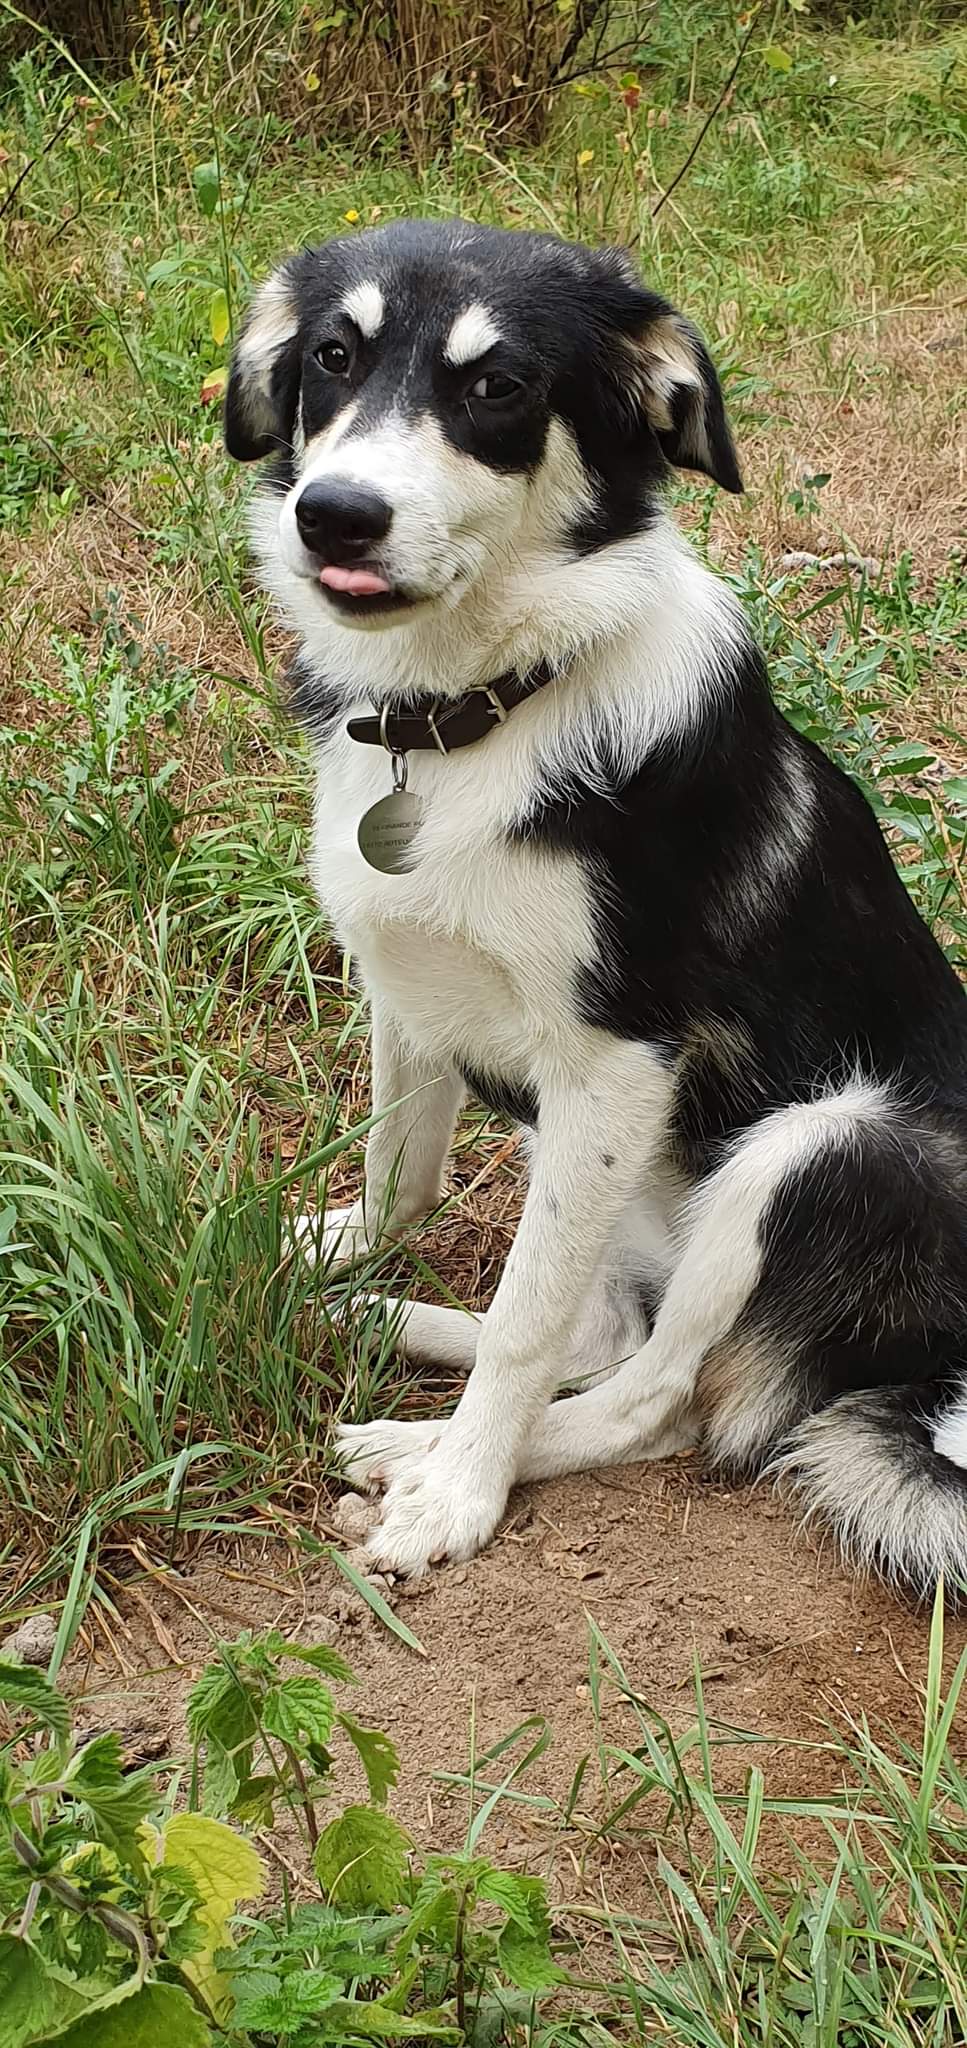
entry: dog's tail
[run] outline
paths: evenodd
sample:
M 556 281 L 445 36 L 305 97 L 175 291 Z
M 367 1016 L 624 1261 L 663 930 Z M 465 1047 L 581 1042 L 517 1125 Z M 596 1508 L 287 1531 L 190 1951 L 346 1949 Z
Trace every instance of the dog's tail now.
M 967 1596 L 967 1395 L 920 1384 L 845 1394 L 798 1426 L 784 1441 L 770 1469 L 782 1480 L 789 1480 L 804 1497 L 807 1519 L 817 1514 L 830 1524 L 849 1560 L 925 1597 L 942 1575 L 953 1598 Z

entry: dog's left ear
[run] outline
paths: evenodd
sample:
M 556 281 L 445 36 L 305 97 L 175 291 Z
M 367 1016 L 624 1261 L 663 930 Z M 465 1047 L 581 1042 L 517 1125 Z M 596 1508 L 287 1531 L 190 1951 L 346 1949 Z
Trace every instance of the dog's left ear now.
M 224 406 L 224 440 L 230 456 L 246 463 L 289 448 L 299 391 L 298 317 L 290 259 L 262 284 L 252 301 L 234 349 Z
M 628 258 L 612 252 L 611 288 L 623 285 L 622 302 L 615 323 L 619 330 L 617 358 L 613 358 L 613 371 L 624 398 L 648 424 L 669 464 L 702 472 L 728 492 L 740 493 L 743 486 L 718 377 L 706 346 L 696 328 L 666 300 L 642 286 Z

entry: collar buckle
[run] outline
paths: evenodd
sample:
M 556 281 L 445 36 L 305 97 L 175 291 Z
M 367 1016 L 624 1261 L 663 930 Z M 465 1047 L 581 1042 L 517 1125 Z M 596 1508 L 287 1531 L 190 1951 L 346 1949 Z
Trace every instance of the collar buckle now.
M 497 723 L 502 724 L 506 723 L 508 718 L 508 711 L 494 688 L 485 686 L 483 693 L 488 702 L 488 706 Z
M 450 751 L 439 731 L 432 708 L 428 708 L 425 714 L 429 730 L 436 748 L 442 755 L 447 756 Z

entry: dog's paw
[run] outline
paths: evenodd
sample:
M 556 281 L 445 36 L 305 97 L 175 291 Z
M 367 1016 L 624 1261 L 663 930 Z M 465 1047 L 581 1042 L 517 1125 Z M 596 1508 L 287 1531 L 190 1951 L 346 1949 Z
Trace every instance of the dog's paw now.
M 447 1434 L 443 1431 L 437 1444 L 420 1452 L 414 1444 L 401 1459 L 384 1498 L 380 1520 L 365 1536 L 365 1554 L 373 1569 L 405 1576 L 419 1576 L 432 1564 L 468 1560 L 490 1541 L 503 1513 L 509 1489 L 467 1458 L 454 1456 Z
M 367 1232 L 362 1204 L 357 1203 L 347 1207 L 328 1209 L 321 1218 L 317 1215 L 303 1215 L 295 1221 L 295 1236 L 303 1255 L 309 1264 L 347 1266 L 369 1255 L 373 1247 Z
M 336 1430 L 335 1447 L 348 1481 L 359 1489 L 374 1492 L 388 1487 L 405 1476 L 410 1468 L 421 1468 L 428 1453 L 438 1446 L 445 1428 L 445 1421 L 429 1422 L 409 1422 L 389 1420 L 357 1425 L 342 1425 Z

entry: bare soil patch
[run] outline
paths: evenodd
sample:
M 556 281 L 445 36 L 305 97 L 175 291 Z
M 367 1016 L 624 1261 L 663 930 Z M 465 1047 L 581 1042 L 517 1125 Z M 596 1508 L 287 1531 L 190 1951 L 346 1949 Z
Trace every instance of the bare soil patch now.
M 680 1732 L 694 1719 L 692 1679 L 696 1656 L 702 1669 L 708 1713 L 716 1722 L 772 1738 L 765 1760 L 770 1793 L 799 1797 L 837 1789 L 841 1768 L 833 1752 L 792 1745 L 822 1743 L 831 1729 L 868 1716 L 875 1729 L 917 1743 L 929 1620 L 876 1586 L 853 1581 L 828 1550 L 797 1529 L 793 1513 L 766 1489 L 735 1488 L 711 1481 L 689 1460 L 592 1473 L 517 1492 L 499 1537 L 481 1558 L 396 1591 L 398 1611 L 425 1646 L 425 1659 L 401 1646 L 350 1592 L 329 1559 L 297 1574 L 277 1547 L 246 1548 L 232 1564 L 202 1555 L 176 1579 L 142 1581 L 137 1602 L 122 1602 L 122 1631 L 115 1634 L 124 1672 L 99 1639 L 92 1652 L 75 1658 L 71 1677 L 82 1721 L 91 1728 L 120 1727 L 133 1759 L 184 1749 L 184 1695 L 210 1654 L 213 1636 L 231 1637 L 241 1626 L 277 1625 L 290 1634 L 336 1642 L 360 1678 L 356 1710 L 391 1733 L 405 1760 L 396 1808 L 430 1846 L 453 1847 L 466 1824 L 467 1794 L 440 1786 L 436 1773 L 466 1771 L 474 1734 L 478 1755 L 535 1714 L 551 1724 L 553 1744 L 521 1782 L 521 1789 L 565 1800 L 577 1765 L 597 1741 L 588 1680 L 589 1616 L 604 1633 L 636 1690 Z M 564 1833 L 545 1812 L 504 1801 L 490 1824 L 490 1852 L 548 1873 L 561 1901 L 599 1903 L 611 1886 L 625 1911 L 645 1897 L 652 1857 L 646 1833 L 603 1845 L 587 1845 L 589 1828 L 602 1812 L 596 1768 L 588 1774 L 579 1803 L 583 1825 Z M 613 1696 L 602 1717 L 607 1741 L 635 1741 L 629 1708 Z M 722 1756 L 721 1783 L 739 1789 L 752 1754 L 746 1746 Z M 955 1659 L 967 1637 L 967 1622 L 949 1625 L 948 1658 Z M 783 1864 L 782 1832 L 776 1823 L 772 1868 Z M 177 1666 L 163 1650 L 165 1636 L 177 1649 Z M 492 1771 L 493 1782 L 510 1767 L 506 1757 Z M 811 1846 L 824 1855 L 819 1829 Z

